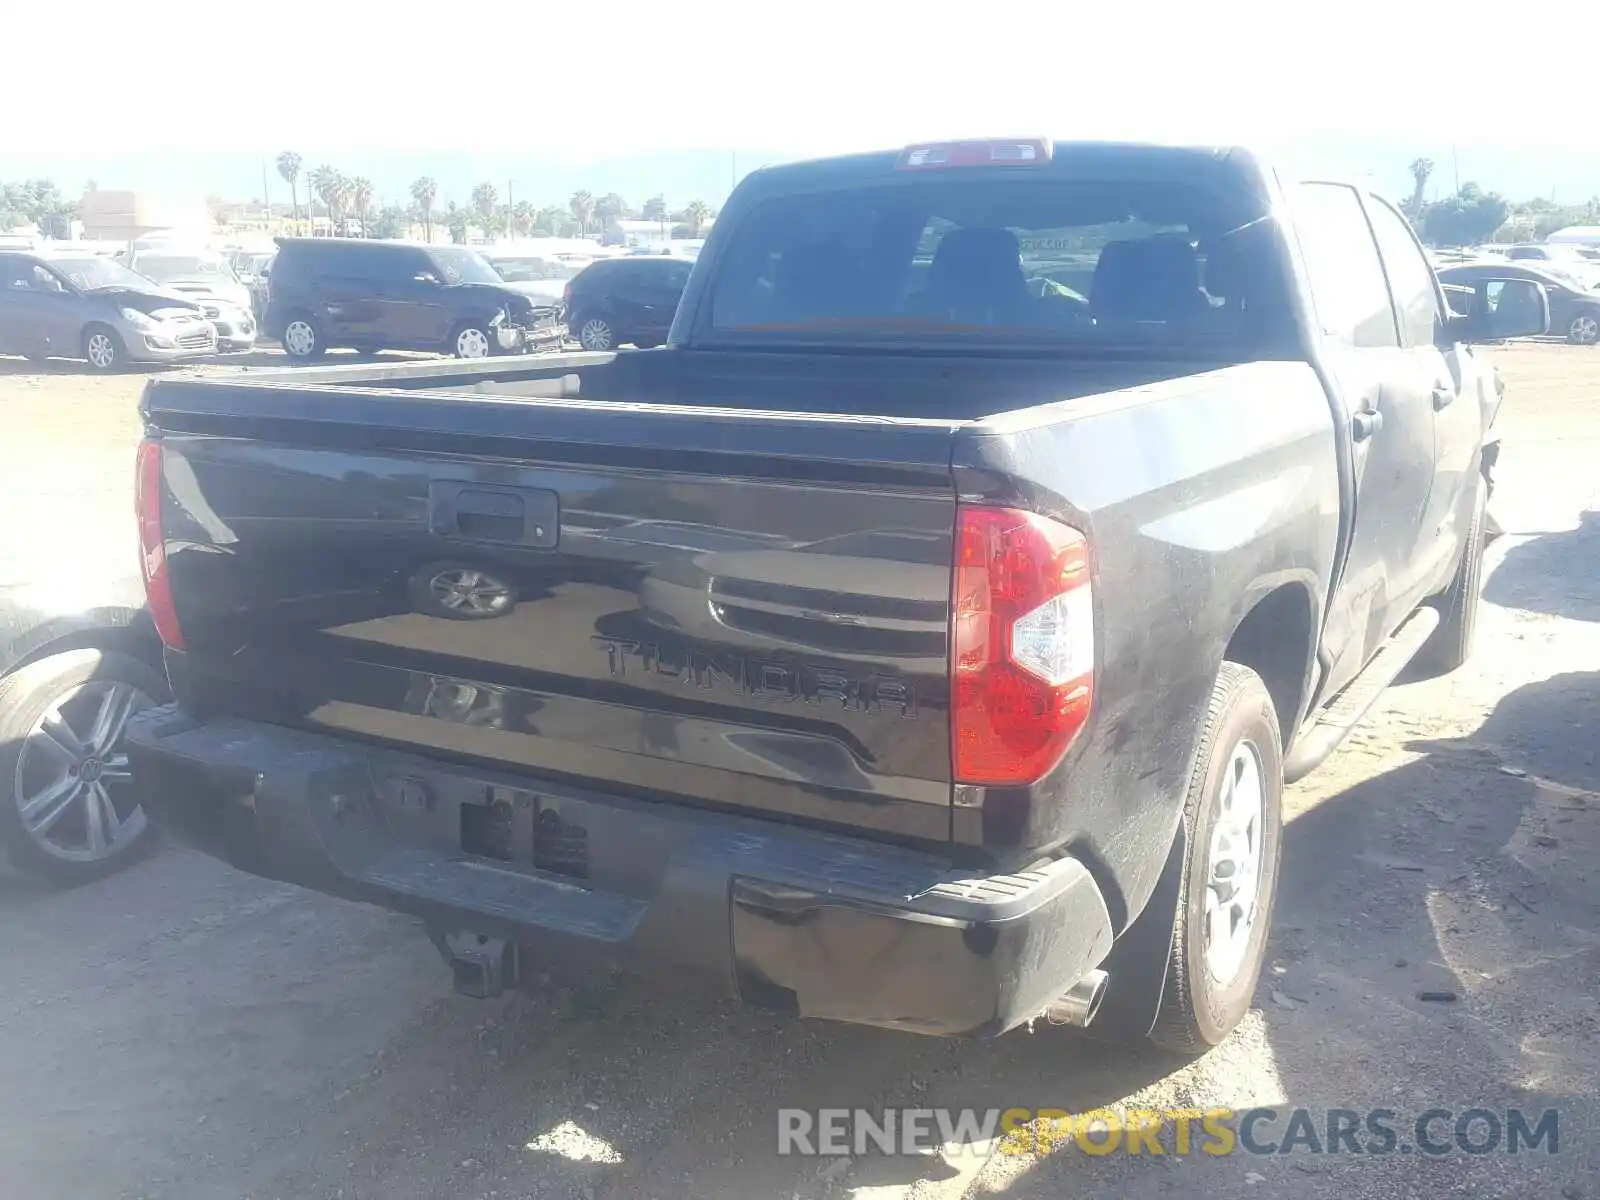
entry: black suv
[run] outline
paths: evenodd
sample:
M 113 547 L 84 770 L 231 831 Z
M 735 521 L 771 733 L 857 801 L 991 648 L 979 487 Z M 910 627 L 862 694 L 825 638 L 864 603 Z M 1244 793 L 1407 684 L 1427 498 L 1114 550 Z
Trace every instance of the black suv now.
M 468 359 L 559 346 L 563 335 L 559 308 L 502 280 L 483 257 L 468 247 L 420 245 L 372 240 L 327 238 L 279 238 L 262 324 L 267 335 L 280 341 L 291 359 L 314 359 L 331 347 L 352 347 L 368 353 L 386 349 L 437 351 Z
M 646 349 L 664 343 L 693 264 L 683 259 L 660 256 L 632 256 L 598 260 L 583 270 L 568 285 L 565 294 L 567 328 L 586 350 L 608 350 L 627 343 Z

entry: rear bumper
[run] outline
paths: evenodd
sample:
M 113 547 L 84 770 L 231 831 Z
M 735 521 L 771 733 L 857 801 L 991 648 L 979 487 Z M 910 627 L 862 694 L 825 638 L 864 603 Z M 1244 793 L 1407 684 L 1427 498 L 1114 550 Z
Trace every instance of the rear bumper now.
M 933 855 L 785 825 L 600 794 L 540 780 L 447 765 L 271 725 L 230 719 L 199 723 L 169 706 L 139 715 L 128 729 L 129 750 L 145 809 L 177 837 L 246 871 L 418 915 L 447 947 L 475 933 L 516 948 L 503 971 L 511 983 L 521 957 L 586 942 L 705 971 L 748 1002 L 813 1016 L 932 1034 L 997 1033 L 1031 1018 L 1107 956 L 1113 938 L 1104 899 L 1084 866 L 1070 857 L 1018 874 L 974 878 Z M 488 837 L 494 854 L 474 853 Z

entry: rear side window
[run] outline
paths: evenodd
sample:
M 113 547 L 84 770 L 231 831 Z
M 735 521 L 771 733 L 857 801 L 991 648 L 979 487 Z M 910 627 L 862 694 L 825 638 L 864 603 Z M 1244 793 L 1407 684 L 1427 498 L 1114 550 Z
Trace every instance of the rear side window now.
M 1314 183 L 1297 186 L 1291 198 L 1296 230 L 1319 322 L 1325 335 L 1349 346 L 1373 348 L 1398 346 L 1395 319 L 1377 247 L 1355 190 L 1345 185 Z
M 744 216 L 721 257 L 710 301 L 709 330 L 743 335 L 828 333 L 860 338 L 971 336 L 1116 341 L 1238 337 L 1282 320 L 1281 284 L 1266 238 L 1250 233 L 1259 214 L 1232 210 L 1227 199 L 1178 182 L 1087 183 L 1045 178 L 957 178 L 952 175 L 908 183 L 793 196 L 767 202 Z
M 1367 205 L 1380 253 L 1387 275 L 1401 329 L 1409 346 L 1431 345 L 1436 341 L 1440 314 L 1433 270 L 1404 220 L 1393 208 L 1377 197 L 1369 197 Z

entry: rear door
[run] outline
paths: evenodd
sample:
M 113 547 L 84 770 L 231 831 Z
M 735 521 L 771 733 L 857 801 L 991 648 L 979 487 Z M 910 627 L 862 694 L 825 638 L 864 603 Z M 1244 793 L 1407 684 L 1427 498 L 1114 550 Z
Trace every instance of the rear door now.
M 1446 340 L 1443 301 L 1434 272 L 1407 222 L 1388 202 L 1370 193 L 1364 198 L 1384 266 L 1398 321 L 1402 355 L 1390 387 L 1415 391 L 1433 409 L 1434 472 L 1404 598 L 1419 599 L 1445 585 L 1464 539 L 1470 489 L 1476 484 L 1477 453 L 1483 439 L 1486 416 L 1480 401 L 1480 363 L 1465 346 Z
M 331 242 L 325 245 L 302 251 L 311 294 L 315 297 L 318 318 L 322 323 L 325 343 L 332 346 L 382 345 L 371 341 L 376 324 L 377 302 L 358 247 Z
M 640 335 L 653 343 L 665 340 L 692 268 L 689 263 L 673 260 L 661 263 L 652 263 L 652 270 L 646 274 L 642 290 L 644 297 L 644 312 L 639 329 Z
M 1338 587 L 1329 604 L 1325 641 L 1334 657 L 1324 689 L 1330 694 L 1352 678 L 1420 600 L 1416 550 L 1428 511 L 1434 476 L 1434 415 L 1430 393 L 1413 350 L 1404 346 L 1379 251 L 1358 190 L 1345 185 L 1319 182 L 1300 184 L 1290 196 L 1296 231 L 1323 339 L 1323 358 L 1342 400 L 1354 447 L 1355 503 L 1350 551 Z
M 38 304 L 31 287 L 31 261 L 18 255 L 0 254 L 0 353 L 31 355 L 42 352 L 42 336 L 38 326 Z
M 381 337 L 374 345 L 408 349 L 437 349 L 449 334 L 448 289 L 424 250 L 407 247 L 372 247 L 366 265 L 376 299 L 376 323 Z
M 652 269 L 660 264 L 641 260 L 619 262 L 600 282 L 600 294 L 613 316 L 612 324 L 619 342 L 631 343 L 640 338 L 648 339 L 650 330 L 656 327 L 657 318 L 652 314 L 660 308 L 662 294 L 659 282 Z

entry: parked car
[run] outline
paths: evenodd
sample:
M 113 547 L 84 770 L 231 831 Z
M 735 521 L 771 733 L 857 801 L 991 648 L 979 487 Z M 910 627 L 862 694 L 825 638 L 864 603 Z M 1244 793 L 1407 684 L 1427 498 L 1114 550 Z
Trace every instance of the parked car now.
M 90 255 L 51 255 L 39 252 L 0 251 L 0 353 L 20 354 L 38 362 L 48 358 L 83 358 L 94 371 L 112 371 L 129 362 L 167 363 L 209 356 L 217 351 L 216 329 L 204 316 L 200 304 L 163 287 L 108 258 Z
M 276 252 L 249 251 L 239 250 L 230 254 L 230 262 L 235 274 L 248 291 L 252 308 L 258 327 L 264 308 L 271 267 Z
M 136 576 L 99 590 L 88 605 L 64 604 L 62 590 L 47 579 L 54 566 L 43 564 L 34 582 L 10 578 L 0 583 L 0 861 L 21 872 L 68 884 L 98 878 L 132 862 L 149 843 L 152 832 L 130 784 L 131 775 L 122 737 L 129 716 L 167 699 L 158 638 L 144 608 Z
M 566 284 L 578 274 L 586 263 L 571 263 L 552 256 L 539 255 L 518 251 L 491 249 L 484 251 L 484 256 L 503 281 L 538 302 L 558 306 L 563 303 L 566 290 Z
M 647 349 L 663 344 L 691 272 L 692 261 L 659 255 L 618 257 L 593 261 L 567 285 L 564 302 L 568 332 L 587 350 L 610 350 L 629 343 Z
M 1540 288 L 1524 279 L 1484 280 L 1501 301 L 1454 318 L 1419 243 L 1397 209 L 1355 184 L 1281 184 L 1247 151 L 1038 142 L 944 143 L 763 170 L 740 183 L 700 254 L 662 352 L 465 365 L 429 363 L 152 381 L 143 398 L 141 558 L 177 704 L 137 717 L 129 736 L 141 798 L 182 836 L 247 870 L 422 916 L 465 993 L 484 996 L 537 974 L 527 965 L 581 942 L 710 971 L 751 1005 L 930 1034 L 996 1034 L 1040 1016 L 1198 1053 L 1224 1038 L 1250 1007 L 1267 943 L 1282 842 L 1282 789 L 1328 756 L 1408 662 L 1451 670 L 1473 649 L 1499 387 L 1470 342 L 1540 332 L 1548 318 Z M 686 266 L 635 258 L 610 269 Z
M 562 336 L 558 310 L 505 283 L 483 256 L 467 247 L 422 245 L 366 239 L 278 238 L 279 250 L 273 264 L 263 325 L 268 335 L 281 341 L 289 358 L 314 360 L 331 347 L 351 347 L 370 353 L 385 349 L 433 351 L 470 359 L 559 346 Z
M 235 274 L 226 257 L 212 250 L 188 248 L 173 243 L 133 248 L 124 261 L 131 270 L 195 301 L 216 328 L 218 348 L 226 352 L 252 349 L 257 339 L 257 325 L 253 310 L 250 290 Z
M 1513 263 L 1485 262 L 1442 267 L 1437 274 L 1445 285 L 1460 285 L 1471 288 L 1492 279 L 1519 279 L 1537 284 L 1545 293 L 1550 313 L 1550 330 L 1565 335 L 1569 343 L 1592 346 L 1600 342 L 1600 293 L 1586 291 L 1575 285 L 1572 280 L 1544 269 L 1531 261 Z

